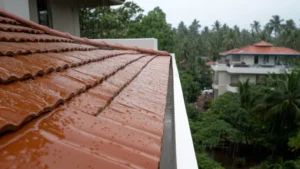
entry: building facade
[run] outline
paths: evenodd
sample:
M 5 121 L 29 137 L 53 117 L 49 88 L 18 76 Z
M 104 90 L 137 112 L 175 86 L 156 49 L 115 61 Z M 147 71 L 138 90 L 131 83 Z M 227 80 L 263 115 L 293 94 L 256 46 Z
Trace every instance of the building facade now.
M 90 7 L 94 7 L 112 5 L 118 5 L 122 4 L 125 0 L 83 0 L 85 1 L 77 0 L 0 0 L 0 9 L 2 9 L 13 13 L 25 19 L 27 19 L 39 24 L 44 25 L 49 27 L 63 32 L 67 32 L 71 34 L 76 36 L 80 36 L 80 31 L 79 14 L 80 8 Z
M 213 82 L 212 86 L 214 90 L 214 99 L 226 92 L 237 92 L 237 85 L 239 81 L 245 81 L 248 79 L 251 83 L 258 84 L 263 82 L 267 74 L 272 73 L 279 74 L 288 72 L 291 70 L 291 66 L 286 62 L 287 58 L 295 57 L 300 56 L 300 53 L 294 50 L 287 48 L 279 47 L 275 47 L 271 44 L 263 41 L 252 45 L 237 49 L 233 49 L 222 53 L 220 53 L 221 59 L 211 66 L 214 73 L 212 78 Z

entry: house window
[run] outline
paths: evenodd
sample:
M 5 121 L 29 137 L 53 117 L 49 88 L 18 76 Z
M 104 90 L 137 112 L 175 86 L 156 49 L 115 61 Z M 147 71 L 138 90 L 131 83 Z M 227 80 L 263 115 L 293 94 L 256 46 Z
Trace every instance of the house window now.
M 37 0 L 37 6 L 38 14 L 39 24 L 47 26 L 52 28 L 52 20 L 50 6 L 49 0 Z
M 263 58 L 263 62 L 264 64 L 268 64 L 269 62 L 269 56 L 264 56 Z
M 276 65 L 280 65 L 280 60 L 278 56 L 276 56 L 275 59 L 275 63 Z
M 258 64 L 259 58 L 257 55 L 254 57 L 254 64 Z

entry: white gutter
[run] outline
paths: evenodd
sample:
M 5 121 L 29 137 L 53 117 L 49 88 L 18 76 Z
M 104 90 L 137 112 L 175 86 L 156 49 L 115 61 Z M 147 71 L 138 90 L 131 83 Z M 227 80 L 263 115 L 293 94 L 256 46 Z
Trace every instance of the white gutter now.
M 194 148 L 188 118 L 185 106 L 183 94 L 179 75 L 176 63 L 175 55 L 171 53 L 172 59 L 173 72 L 174 94 L 174 98 L 175 120 L 175 131 L 176 155 L 177 169 L 198 169 L 198 167 Z

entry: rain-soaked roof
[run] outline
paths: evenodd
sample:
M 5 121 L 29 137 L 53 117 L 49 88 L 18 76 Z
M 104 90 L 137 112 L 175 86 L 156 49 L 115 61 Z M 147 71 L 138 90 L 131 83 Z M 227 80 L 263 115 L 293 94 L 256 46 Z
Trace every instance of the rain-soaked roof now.
M 170 68 L 170 56 L 165 52 L 126 46 L 95 42 L 59 32 L 36 24 L 0 10 L 0 140 L 0 168 L 103 168 L 107 169 L 132 168 L 158 168 L 161 154 L 165 112 L 167 99 L 168 84 Z

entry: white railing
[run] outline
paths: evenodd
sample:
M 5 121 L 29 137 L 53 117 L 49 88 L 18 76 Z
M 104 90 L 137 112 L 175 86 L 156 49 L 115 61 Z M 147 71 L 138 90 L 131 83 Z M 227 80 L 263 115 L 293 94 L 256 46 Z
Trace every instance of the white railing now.
M 176 155 L 177 169 L 198 169 L 197 161 L 192 138 L 189 123 L 184 101 L 179 75 L 174 54 L 172 54 L 173 77 L 174 83 L 174 93 L 175 125 L 175 133 L 176 151 Z
M 247 64 L 243 64 L 240 62 L 233 62 L 233 64 L 220 63 L 216 62 L 215 64 L 210 67 L 215 71 L 226 71 L 230 73 L 244 73 L 263 74 L 274 73 L 278 74 L 286 72 L 290 69 L 288 66 L 284 65 L 280 65 L 262 64 L 261 65 L 255 64 L 251 64 L 253 65 Z

